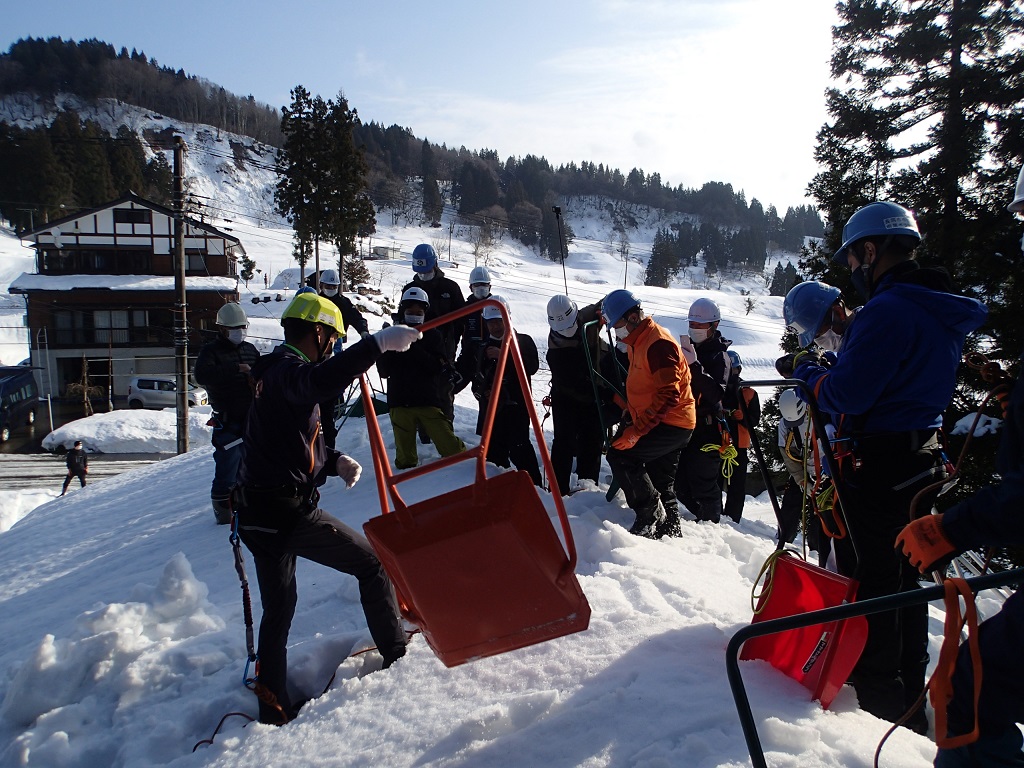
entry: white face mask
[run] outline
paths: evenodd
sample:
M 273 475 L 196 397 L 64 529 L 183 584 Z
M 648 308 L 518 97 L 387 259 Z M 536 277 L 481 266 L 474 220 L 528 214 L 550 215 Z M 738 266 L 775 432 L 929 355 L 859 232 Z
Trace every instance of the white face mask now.
M 333 297 L 337 295 L 339 290 L 337 286 L 323 286 L 323 295 L 329 297 Z
M 575 336 L 578 330 L 578 323 L 573 323 L 569 328 L 558 331 L 554 331 L 558 334 L 567 338 L 571 338 Z
M 490 285 L 482 286 L 473 287 L 472 290 L 473 295 L 478 299 L 484 299 L 490 296 Z
M 246 338 L 246 328 L 235 328 L 228 330 L 227 335 L 228 340 L 233 344 L 237 346 L 241 344 Z
M 824 350 L 834 352 L 838 352 L 843 337 L 831 328 L 820 336 L 815 338 L 815 343 Z
M 690 327 L 689 330 L 689 334 L 690 338 L 694 344 L 701 344 L 709 338 L 711 333 L 711 329 L 699 329 Z
M 435 270 L 433 269 L 427 272 L 419 273 L 414 274 L 417 280 L 424 281 L 428 281 L 434 278 L 435 274 Z
M 613 328 L 616 338 L 620 341 L 624 340 L 631 332 L 626 325 L 619 327 Z
M 404 315 L 404 319 L 406 324 L 411 326 L 423 324 L 425 316 L 421 314 L 409 313 L 407 311 Z

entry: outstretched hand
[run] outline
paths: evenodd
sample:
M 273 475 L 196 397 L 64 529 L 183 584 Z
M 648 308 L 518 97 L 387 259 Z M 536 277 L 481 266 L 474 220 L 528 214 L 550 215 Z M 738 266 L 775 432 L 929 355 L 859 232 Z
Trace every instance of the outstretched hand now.
M 371 336 L 382 353 L 390 351 L 399 352 L 407 351 L 414 342 L 422 338 L 421 332 L 413 327 L 402 325 L 395 325 L 384 328 Z

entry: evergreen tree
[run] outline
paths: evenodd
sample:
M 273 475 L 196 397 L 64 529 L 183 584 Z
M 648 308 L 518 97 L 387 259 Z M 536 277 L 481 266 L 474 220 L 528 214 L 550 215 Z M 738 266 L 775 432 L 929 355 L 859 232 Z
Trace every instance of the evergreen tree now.
M 126 125 L 121 125 L 118 129 L 115 137 L 107 142 L 107 151 L 113 187 L 118 195 L 130 190 L 140 195 L 145 195 L 146 187 L 144 172 L 146 162 L 144 149 L 136 134 Z
M 660 229 L 656 232 L 650 258 L 648 262 L 644 278 L 644 285 L 668 288 L 678 269 L 678 258 L 674 249 L 671 236 L 666 229 Z
M 425 176 L 423 180 L 423 194 L 422 209 L 425 218 L 431 222 L 439 222 L 443 212 L 444 204 L 436 178 L 432 176 Z

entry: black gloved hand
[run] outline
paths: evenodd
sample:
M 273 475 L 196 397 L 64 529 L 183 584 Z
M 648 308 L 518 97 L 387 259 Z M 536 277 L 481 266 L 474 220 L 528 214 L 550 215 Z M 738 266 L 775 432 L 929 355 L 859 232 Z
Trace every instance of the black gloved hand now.
M 817 348 L 813 347 L 809 347 L 796 352 L 785 355 L 777 359 L 775 366 L 778 373 L 785 378 L 792 378 L 795 370 L 802 364 L 823 365 L 821 354 Z
M 787 379 L 792 378 L 794 369 L 793 359 L 795 354 L 789 353 L 777 359 L 775 363 L 775 367 L 780 376 Z

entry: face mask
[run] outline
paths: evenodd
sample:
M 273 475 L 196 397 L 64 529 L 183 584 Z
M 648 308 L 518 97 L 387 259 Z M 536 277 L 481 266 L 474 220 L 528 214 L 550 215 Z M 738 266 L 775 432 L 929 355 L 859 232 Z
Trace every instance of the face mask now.
M 237 346 L 241 344 L 246 338 L 246 328 L 235 328 L 228 330 L 227 335 L 228 340 L 233 344 Z
M 631 331 L 625 326 L 614 328 L 614 332 L 617 340 L 622 341 L 629 335 Z
M 842 342 L 842 336 L 830 328 L 830 329 L 820 336 L 815 338 L 815 343 L 824 350 L 834 352 L 838 352 L 840 346 Z
M 428 272 L 420 273 L 416 273 L 415 278 L 421 281 L 428 281 L 433 279 L 435 275 L 435 270 L 431 270 Z
M 486 286 L 481 286 L 473 287 L 472 290 L 473 295 L 478 299 L 483 299 L 487 298 L 490 294 L 490 285 Z
M 694 344 L 700 344 L 707 340 L 711 333 L 711 329 L 699 329 L 690 327 L 689 330 L 689 334 L 690 338 Z
M 331 287 L 323 286 L 323 295 L 327 297 L 335 297 L 338 293 L 338 287 Z
M 410 313 L 406 312 L 408 313 L 404 313 L 404 319 L 406 324 L 411 326 L 423 324 L 425 316 L 420 314 Z
M 554 331 L 558 334 L 567 338 L 571 338 L 575 336 L 578 330 L 578 323 L 573 323 L 569 328 L 559 331 Z

